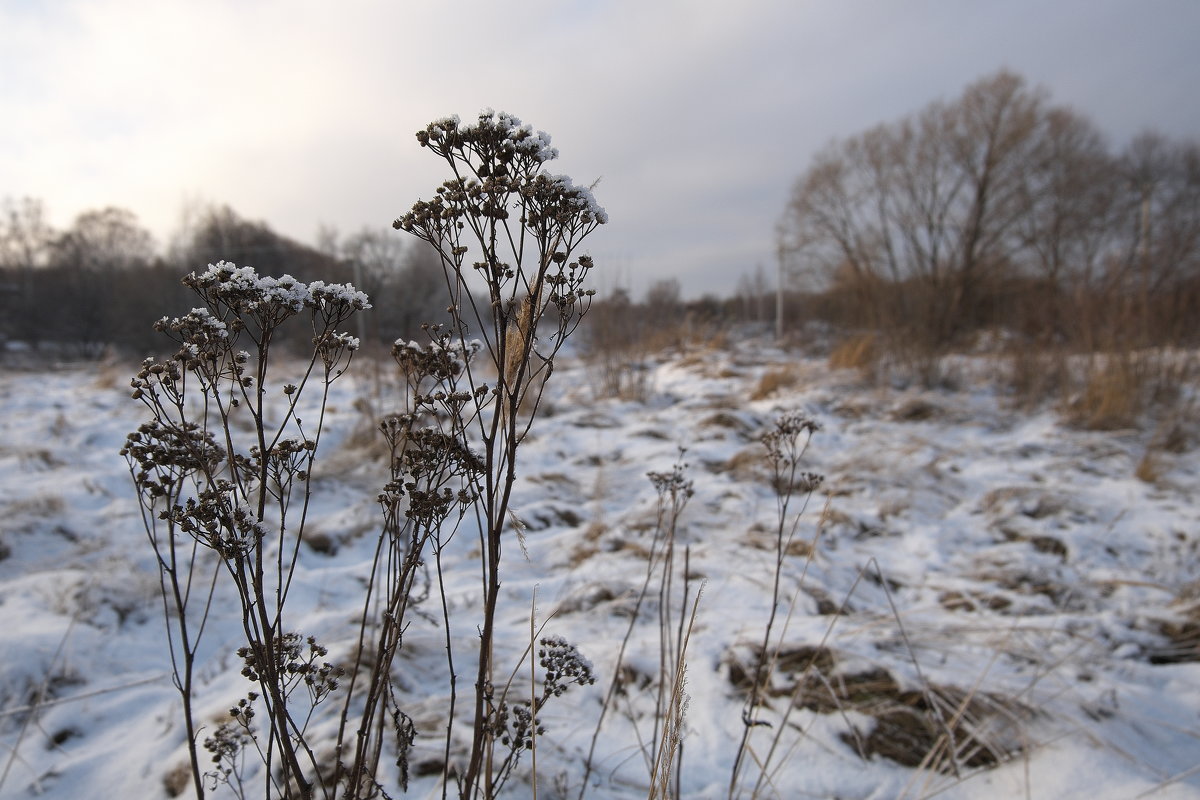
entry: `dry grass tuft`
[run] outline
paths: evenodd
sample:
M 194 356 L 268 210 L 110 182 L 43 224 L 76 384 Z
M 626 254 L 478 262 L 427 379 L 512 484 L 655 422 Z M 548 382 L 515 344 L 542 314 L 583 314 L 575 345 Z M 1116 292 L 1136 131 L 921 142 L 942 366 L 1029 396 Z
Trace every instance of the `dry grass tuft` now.
M 771 655 L 771 685 L 764 687 L 767 698 L 791 698 L 792 705 L 820 714 L 862 715 L 871 719 L 867 726 L 852 725 L 840 738 L 864 760 L 878 755 L 908 767 L 933 769 L 947 774 L 963 768 L 987 768 L 1003 763 L 1022 752 L 1021 722 L 1032 715 L 1032 711 L 1016 699 L 949 686 L 928 685 L 923 689 L 904 689 L 887 668 L 875 667 L 854 671 L 843 669 L 837 654 L 829 648 L 804 645 L 782 649 Z M 738 691 L 749 693 L 756 665 L 729 660 L 729 681 Z
M 788 365 L 778 368 L 769 370 L 762 375 L 757 384 L 750 394 L 750 401 L 756 401 L 766 399 L 782 389 L 790 388 L 798 384 L 799 376 L 794 366 Z
M 1191 612 L 1181 620 L 1166 622 L 1162 624 L 1160 631 L 1169 641 L 1169 646 L 1151 652 L 1148 659 L 1152 664 L 1162 664 L 1192 662 L 1200 661 L 1200 613 L 1200 609 L 1193 608 Z
M 609 585 L 594 583 L 585 586 L 574 592 L 560 603 L 555 611 L 555 615 L 589 612 L 601 605 L 609 603 L 620 598 L 620 594 L 614 591 Z
M 717 412 L 706 417 L 697 424 L 699 428 L 712 428 L 730 431 L 742 440 L 749 440 L 755 431 L 756 427 L 737 415 L 729 412 Z
M 572 550 L 568 564 L 573 569 L 578 567 L 600 552 L 600 540 L 609 529 L 602 521 L 593 519 L 587 526 L 583 532 L 581 539 Z
M 331 556 L 337 553 L 339 543 L 337 537 L 325 531 L 313 528 L 306 532 L 304 536 L 304 542 L 315 552 Z
M 841 737 L 864 758 L 879 755 L 908 767 L 931 767 L 943 773 L 956 772 L 960 766 L 975 768 L 994 767 L 1020 754 L 1024 748 L 1019 732 L 1019 721 L 1030 716 L 1030 710 L 1013 700 L 983 693 L 969 693 L 953 687 L 930 687 L 929 692 L 911 691 L 887 692 L 884 683 L 874 679 L 865 693 L 877 704 L 868 714 L 874 718 L 874 726 L 866 734 L 856 728 Z M 876 676 L 870 672 L 866 677 L 873 680 Z M 839 682 L 837 689 L 841 690 L 844 683 Z
M 59 517 L 63 514 L 66 507 L 65 501 L 61 495 L 44 494 L 15 500 L 2 507 L 5 518 L 10 521 L 15 517 L 28 517 L 40 519 L 50 519 Z
M 983 610 L 1002 612 L 1012 606 L 1012 601 L 1002 595 L 990 594 L 979 592 L 963 592 L 952 590 L 940 594 L 938 598 L 939 604 L 948 611 L 957 612 L 973 612 Z
M 1161 468 L 1159 462 L 1159 457 L 1153 448 L 1148 448 L 1139 462 L 1133 474 L 1141 481 L 1148 484 L 1153 484 L 1157 483 L 1161 476 Z
M 889 416 L 893 421 L 904 422 L 915 422 L 928 421 L 943 416 L 945 412 L 941 407 L 922 398 L 911 398 L 890 411 Z
M 128 384 L 129 365 L 114 358 L 107 358 L 97 366 L 93 389 L 107 391 L 126 388 Z
M 1081 392 L 1067 404 L 1066 414 L 1069 422 L 1083 428 L 1093 430 L 1113 430 L 1134 427 L 1144 407 L 1146 375 L 1134 358 L 1127 356 L 1106 359 L 1088 374 Z
M 776 539 L 774 531 L 767 531 L 761 524 L 757 524 L 750 529 L 747 535 L 747 541 L 750 546 L 758 550 L 773 552 L 776 550 Z M 813 554 L 812 542 L 794 536 L 784 547 L 784 556 L 807 558 Z
M 1177 455 L 1187 452 L 1195 446 L 1198 436 L 1196 420 L 1200 418 L 1200 412 L 1193 401 L 1182 404 L 1161 421 L 1152 439 L 1152 447 L 1164 452 Z
M 761 445 L 756 444 L 740 450 L 723 463 L 714 464 L 711 468 L 714 473 L 729 473 L 732 479 L 740 481 L 762 480 L 766 478 L 766 469 L 763 463 L 764 459 Z
M 833 369 L 856 369 L 866 373 L 873 370 L 881 357 L 880 347 L 875 334 L 867 333 L 853 336 L 842 341 L 835 346 L 829 356 L 829 366 Z
M 1174 606 L 1178 616 L 1162 621 L 1159 625 L 1159 633 L 1167 639 L 1166 646 L 1151 650 L 1148 655 L 1149 662 L 1155 664 L 1187 663 L 1200 661 L 1200 582 L 1193 582 L 1184 585 L 1177 590 Z

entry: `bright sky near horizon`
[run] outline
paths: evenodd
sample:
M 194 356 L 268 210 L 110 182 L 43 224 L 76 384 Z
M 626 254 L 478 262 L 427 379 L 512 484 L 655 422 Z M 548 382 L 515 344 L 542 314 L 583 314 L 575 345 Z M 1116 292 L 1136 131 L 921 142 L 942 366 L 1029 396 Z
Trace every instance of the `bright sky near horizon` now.
M 657 278 L 678 277 L 687 296 L 732 292 L 741 274 L 774 266 L 773 230 L 793 182 L 822 145 L 959 94 L 968 83 L 1006 67 L 1093 120 L 1116 147 L 1147 127 L 1177 138 L 1200 138 L 1200 2 L 1196 0 L 743 0 L 719 3 L 706 0 L 450 0 L 443 2 L 220 0 L 177 2 L 162 0 L 0 0 L 0 197 L 40 197 L 56 227 L 66 227 L 80 211 L 114 205 L 132 210 L 163 244 L 191 203 L 216 202 L 310 244 L 323 224 L 348 233 L 366 227 L 383 228 L 444 180 L 436 159 L 418 146 L 412 134 L 433 119 L 454 113 L 468 121 L 484 106 L 507 111 L 549 134 L 563 155 L 550 169 L 591 184 L 612 220 L 589 240 L 601 286 L 626 285 L 639 294 Z

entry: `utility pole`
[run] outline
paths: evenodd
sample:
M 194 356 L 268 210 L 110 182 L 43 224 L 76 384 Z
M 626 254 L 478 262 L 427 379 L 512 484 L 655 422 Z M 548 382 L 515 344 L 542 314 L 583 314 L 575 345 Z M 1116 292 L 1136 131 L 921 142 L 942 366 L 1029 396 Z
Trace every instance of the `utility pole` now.
M 777 274 L 775 328 L 775 333 L 777 341 L 782 341 L 783 337 L 783 304 L 784 270 L 784 247 L 781 239 L 777 247 Z
M 1149 336 L 1149 330 L 1150 258 L 1149 252 L 1151 197 L 1153 189 L 1153 184 L 1147 181 L 1142 184 L 1142 192 L 1140 230 L 1138 251 L 1140 266 L 1140 330 L 1141 340 L 1137 346 L 1147 346 Z

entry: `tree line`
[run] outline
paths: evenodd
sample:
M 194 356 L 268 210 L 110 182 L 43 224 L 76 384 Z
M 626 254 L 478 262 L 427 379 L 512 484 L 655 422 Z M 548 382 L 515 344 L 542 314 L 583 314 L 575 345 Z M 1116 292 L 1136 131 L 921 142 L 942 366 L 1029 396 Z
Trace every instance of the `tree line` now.
M 1115 151 L 1095 124 L 1011 72 L 1003 71 L 969 85 L 956 99 L 931 103 L 913 114 L 825 146 L 796 181 L 778 228 L 778 252 L 790 275 L 783 313 L 790 326 L 815 317 L 845 328 L 879 331 L 893 345 L 934 352 L 968 343 L 979 331 L 1003 329 L 1038 345 L 1090 349 L 1196 342 L 1200 315 L 1200 144 L 1146 132 Z M 254 266 L 262 274 L 291 274 L 303 281 L 353 282 L 378 301 L 355 333 L 368 342 L 418 336 L 420 324 L 445 314 L 437 295 L 444 279 L 436 257 L 424 247 L 408 245 L 390 229 L 321 233 L 316 248 L 300 244 L 221 205 L 195 210 L 162 252 L 131 212 L 113 207 L 85 212 L 66 231 L 50 228 L 40 199 L 0 200 L 0 339 L 94 356 L 111 346 L 131 351 L 149 346 L 157 310 L 191 302 L 179 278 L 218 259 Z M 685 320 L 767 323 L 774 314 L 774 281 L 760 269 L 742 278 L 733 297 L 681 301 L 678 280 L 659 281 L 639 305 L 620 289 L 599 300 L 592 326 L 641 343 Z
M 309 247 L 276 233 L 268 225 L 243 218 L 226 205 L 195 209 L 161 252 L 150 234 L 129 210 L 112 207 L 82 212 L 66 230 L 56 230 L 47 223 L 44 203 L 32 198 L 0 200 L 0 343 L 71 357 L 95 357 L 111 349 L 140 351 L 161 345 L 151 327 L 164 308 L 189 308 L 195 299 L 181 283 L 182 276 L 221 260 L 254 267 L 262 274 L 291 274 L 301 281 L 352 282 L 368 293 L 376 304 L 355 333 L 366 342 L 419 335 L 421 322 L 438 318 L 445 304 L 439 300 L 444 280 L 436 256 L 427 247 L 407 243 L 391 229 L 366 229 L 344 236 L 331 229 L 322 230 L 318 247 Z
M 983 329 L 1002 328 L 1042 345 L 1063 344 L 1092 348 L 1195 341 L 1200 300 L 1200 144 L 1176 141 L 1154 132 L 1143 133 L 1115 153 L 1092 121 L 1071 109 L 1051 104 L 1047 94 L 1004 70 L 970 85 L 953 101 L 932 103 L 914 114 L 826 146 L 798 178 L 779 226 L 779 249 L 797 287 L 823 293 L 822 314 L 845 325 L 884 332 L 893 341 L 934 349 L 956 346 Z

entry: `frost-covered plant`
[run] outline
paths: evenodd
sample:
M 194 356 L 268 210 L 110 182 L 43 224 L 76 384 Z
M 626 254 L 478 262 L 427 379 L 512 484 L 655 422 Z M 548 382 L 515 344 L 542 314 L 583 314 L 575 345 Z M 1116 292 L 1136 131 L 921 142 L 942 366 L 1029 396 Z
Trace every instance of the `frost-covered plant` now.
M 182 317 L 162 318 L 154 327 L 177 343 L 177 352 L 166 360 L 147 359 L 132 382 L 133 397 L 146 405 L 152 418 L 128 436 L 123 451 L 139 494 L 146 531 L 158 562 L 175 684 L 180 692 L 195 792 L 203 798 L 209 781 L 228 784 L 238 796 L 245 796 L 244 755 L 249 750 L 263 761 L 258 775 L 267 796 L 309 798 L 326 777 L 306 735 L 315 707 L 338 688 L 340 669 L 325 660 L 325 647 L 293 630 L 285 608 L 304 534 L 316 457 L 330 385 L 344 372 L 360 342 L 338 329 L 354 314 L 370 307 L 367 296 L 348 285 L 304 284 L 286 275 L 279 278 L 260 276 L 252 269 L 222 262 L 183 279 L 204 303 Z M 200 762 L 200 729 L 193 706 L 198 653 L 218 582 L 231 586 L 239 604 L 244 643 L 237 651 L 245 676 L 255 687 L 204 742 L 215 768 L 206 772 Z M 272 345 L 281 326 L 294 318 L 306 319 L 311 328 L 311 353 L 298 383 L 279 383 L 273 370 Z M 303 422 L 300 401 L 311 384 L 316 384 L 315 421 Z M 234 418 L 247 415 L 248 427 Z
M 750 746 L 750 740 L 756 728 L 771 725 L 759 717 L 772 667 L 770 649 L 782 596 L 782 582 L 786 555 L 795 537 L 800 518 L 812 494 L 823 483 L 824 477 L 802 469 L 804 458 L 814 433 L 820 429 L 819 424 L 800 412 L 789 411 L 781 414 L 761 438 L 769 471 L 769 482 L 776 498 L 776 523 L 773 558 L 771 606 L 756 657 L 754 673 L 742 714 L 743 731 L 736 753 L 729 786 L 729 798 L 738 797 L 741 775 Z M 766 757 L 754 756 L 761 772 L 753 794 L 757 796 L 774 750 L 773 746 Z M 802 506 L 797 512 L 794 507 L 797 502 Z
M 124 452 L 141 497 L 147 531 L 161 568 L 164 602 L 197 795 L 204 797 L 206 777 L 245 797 L 250 778 L 261 782 L 266 797 L 387 797 L 385 751 L 396 768 L 392 782 L 407 790 L 409 750 L 419 731 L 402 706 L 392 669 L 414 606 L 436 591 L 440 598 L 449 671 L 449 701 L 444 723 L 445 745 L 442 796 L 455 784 L 460 798 L 493 797 L 512 773 L 523 750 L 534 748 L 542 704 L 574 685 L 592 682 L 590 667 L 565 641 L 547 637 L 541 642 L 542 689 L 517 702 L 495 683 L 495 642 L 501 564 L 519 444 L 531 428 L 557 354 L 590 305 L 592 294 L 583 284 L 593 264 L 577 247 L 607 216 L 588 189 L 542 169 L 556 154 L 547 137 L 509 115 L 487 111 L 471 126 L 450 118 L 430 124 L 416 138 L 448 164 L 452 175 L 429 201 L 419 201 L 394 225 L 428 242 L 440 256 L 449 298 L 449 325 L 425 327 L 425 342 L 398 341 L 392 350 L 403 380 L 404 406 L 379 425 L 389 448 L 389 477 L 378 497 L 384 521 L 364 597 L 357 644 L 344 673 L 325 659 L 325 647 L 293 630 L 284 609 L 299 554 L 327 393 L 359 342 L 337 329 L 354 313 L 370 306 L 354 288 L 265 277 L 223 262 L 185 280 L 205 302 L 184 317 L 161 320 L 157 327 L 180 345 L 173 359 L 146 362 L 132 385 L 154 418 L 130 436 Z M 216 768 L 202 771 L 193 699 L 199 644 L 221 574 L 240 600 L 245 640 L 237 655 L 255 689 L 230 710 L 230 719 L 203 740 Z M 465 714 L 458 709 L 457 654 L 442 571 L 443 551 L 467 521 L 478 526 L 483 592 L 473 702 Z M 296 384 L 270 384 L 271 344 L 280 325 L 304 312 L 311 318 L 313 348 L 307 370 Z M 314 709 L 337 691 L 341 710 L 333 740 L 313 741 Z M 309 429 L 298 414 L 300 398 L 312 378 L 321 385 L 316 424 Z M 472 743 L 465 765 L 454 765 L 455 729 L 466 725 Z M 258 775 L 244 775 L 248 752 L 262 757 Z M 249 414 L 248 439 L 234 420 Z
M 503 704 L 497 696 L 495 642 L 502 558 L 508 536 L 509 505 L 516 474 L 518 447 L 533 423 L 557 353 L 576 328 L 594 296 L 584 283 L 593 265 L 590 256 L 576 253 L 583 240 L 608 218 L 588 187 L 576 186 L 569 177 L 547 173 L 544 165 L 558 155 L 546 133 L 537 133 L 512 115 L 484 110 L 473 124 L 463 124 L 456 116 L 438 120 L 417 133 L 418 142 L 444 161 L 452 176 L 439 187 L 431 199 L 419 201 L 393 224 L 430 244 L 439 255 L 450 297 L 448 326 L 429 329 L 429 343 L 398 343 L 393 353 L 402 369 L 420 368 L 408 378 L 411 395 L 410 416 L 398 422 L 413 458 L 424 459 L 430 447 L 441 476 L 429 487 L 409 478 L 392 482 L 397 498 L 406 492 L 410 519 L 416 502 L 435 504 L 427 512 L 460 519 L 466 503 L 478 520 L 483 599 L 470 719 L 471 747 L 466 767 L 456 775 L 460 797 L 493 796 L 506 771 L 507 758 L 496 753 Z M 436 434 L 425 433 L 426 442 L 414 438 L 414 420 L 429 419 Z M 452 678 L 447 748 L 455 725 L 456 688 Z M 452 676 L 455 656 L 448 612 L 444 617 Z M 443 780 L 450 780 L 449 752 Z M 433 533 L 436 557 L 442 544 Z M 397 474 L 410 476 L 406 465 Z

